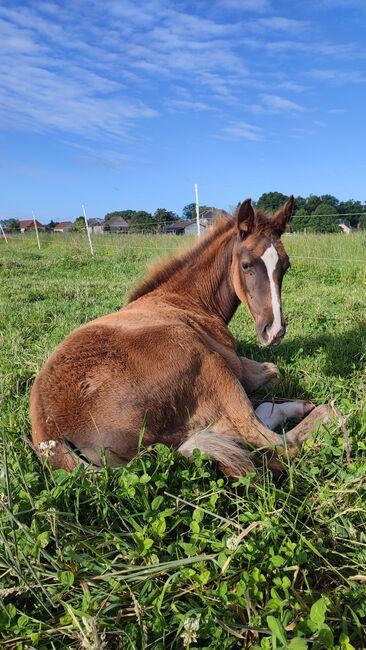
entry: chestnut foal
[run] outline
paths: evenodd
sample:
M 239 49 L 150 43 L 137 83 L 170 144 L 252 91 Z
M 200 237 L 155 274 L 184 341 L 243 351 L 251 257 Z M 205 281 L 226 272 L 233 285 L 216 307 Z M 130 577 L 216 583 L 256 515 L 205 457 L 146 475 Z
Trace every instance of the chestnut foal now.
M 96 465 L 101 465 L 103 454 L 111 466 L 126 463 L 137 453 L 141 429 L 144 425 L 143 444 L 164 443 L 190 457 L 195 447 L 215 458 L 222 470 L 231 475 L 240 475 L 253 470 L 257 461 L 254 451 L 260 448 L 271 450 L 273 467 L 278 465 L 278 456 L 295 456 L 301 444 L 320 422 L 327 422 L 332 416 L 330 406 L 315 407 L 307 402 L 293 402 L 276 406 L 261 405 L 256 415 L 247 394 L 276 377 L 277 369 L 272 363 L 259 363 L 236 354 L 234 340 L 227 326 L 241 301 L 246 304 L 254 320 L 259 338 L 264 345 L 274 345 L 284 337 L 285 327 L 281 306 L 281 282 L 290 263 L 280 238 L 291 216 L 293 201 L 292 196 L 273 217 L 252 209 L 250 198 L 242 203 L 236 216 L 223 218 L 187 253 L 160 265 L 132 294 L 127 305 L 119 311 L 97 319 L 76 329 L 54 351 L 37 377 L 31 393 L 32 438 L 38 452 L 40 444 L 54 441 L 51 461 L 54 466 L 72 470 L 80 459 Z M 304 418 L 285 437 L 270 430 L 289 417 Z

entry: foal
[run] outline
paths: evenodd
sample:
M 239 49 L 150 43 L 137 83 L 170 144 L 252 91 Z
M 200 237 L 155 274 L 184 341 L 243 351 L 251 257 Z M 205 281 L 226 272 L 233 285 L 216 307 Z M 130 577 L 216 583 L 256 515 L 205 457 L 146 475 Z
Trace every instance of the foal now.
M 42 442 L 55 441 L 51 464 L 71 471 L 80 457 L 98 466 L 104 453 L 110 465 L 125 463 L 137 453 L 141 428 L 144 427 L 143 445 L 162 442 L 190 457 L 196 447 L 213 457 L 227 474 L 238 475 L 254 469 L 254 449 L 265 448 L 280 456 L 295 456 L 299 447 L 318 423 L 327 421 L 331 416 L 331 408 L 324 406 L 314 408 L 309 403 L 297 402 L 279 406 L 270 414 L 262 404 L 257 417 L 247 394 L 277 376 L 277 369 L 272 363 L 259 363 L 236 354 L 234 340 L 227 326 L 241 301 L 246 304 L 254 320 L 258 337 L 264 345 L 274 345 L 284 337 L 285 327 L 281 306 L 281 282 L 290 262 L 280 239 L 291 216 L 293 201 L 293 196 L 272 218 L 261 212 L 254 212 L 249 199 L 242 203 L 236 217 L 223 218 L 187 253 L 160 266 L 132 294 L 127 305 L 119 311 L 97 319 L 76 329 L 54 351 L 37 377 L 31 393 L 32 438 L 37 449 Z M 284 437 L 267 428 L 282 422 L 286 416 L 306 417 Z

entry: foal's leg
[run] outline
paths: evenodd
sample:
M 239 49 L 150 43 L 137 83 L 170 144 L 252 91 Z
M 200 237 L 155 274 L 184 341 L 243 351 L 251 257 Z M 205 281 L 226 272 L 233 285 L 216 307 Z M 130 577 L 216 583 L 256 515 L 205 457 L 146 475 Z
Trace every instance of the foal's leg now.
M 252 392 L 261 386 L 279 378 L 279 370 L 275 364 L 268 362 L 262 363 L 243 357 L 239 357 L 241 364 L 242 371 L 241 382 L 247 392 Z
M 278 403 L 266 402 L 259 405 L 255 411 L 256 415 L 266 427 L 274 429 L 280 425 L 284 424 L 288 419 L 301 420 L 314 409 L 314 405 L 307 401 L 298 400 L 284 403 Z
M 287 434 L 285 438 L 263 425 L 261 421 L 257 418 L 251 403 L 239 382 L 231 372 L 222 358 L 216 354 L 209 353 L 204 357 L 201 369 L 202 373 L 197 386 L 201 394 L 201 401 L 200 408 L 196 414 L 198 422 L 203 416 L 212 431 L 236 438 L 241 438 L 246 445 L 255 448 L 275 448 L 278 454 L 285 456 L 289 454 L 292 458 L 296 455 L 298 448 L 319 423 L 329 421 L 333 415 L 330 407 L 322 406 L 316 408 L 299 424 Z M 211 417 L 211 423 L 207 422 Z

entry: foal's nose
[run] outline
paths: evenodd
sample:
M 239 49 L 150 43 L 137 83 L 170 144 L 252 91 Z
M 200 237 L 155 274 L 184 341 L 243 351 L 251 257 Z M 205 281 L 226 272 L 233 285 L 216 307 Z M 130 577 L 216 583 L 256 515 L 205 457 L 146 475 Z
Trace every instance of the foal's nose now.
M 284 336 L 286 331 L 286 323 L 282 321 L 280 329 L 273 330 L 273 323 L 268 323 L 264 328 L 261 335 L 262 340 L 265 345 L 274 345 L 280 342 Z

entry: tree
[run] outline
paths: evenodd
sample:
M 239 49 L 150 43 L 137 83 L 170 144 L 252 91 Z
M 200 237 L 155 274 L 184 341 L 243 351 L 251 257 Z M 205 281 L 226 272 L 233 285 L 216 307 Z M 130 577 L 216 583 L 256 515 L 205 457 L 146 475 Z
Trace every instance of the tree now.
M 128 221 L 132 220 L 134 216 L 136 212 L 137 211 L 128 209 L 126 210 L 118 211 L 114 211 L 106 214 L 104 218 L 104 222 L 106 222 L 110 219 L 114 217 L 120 217 Z
M 190 203 L 185 206 L 182 211 L 182 215 L 183 219 L 189 220 L 193 220 L 196 219 L 196 204 L 194 203 Z M 199 212 L 200 216 L 203 212 L 205 212 L 209 210 L 214 210 L 215 208 L 211 206 L 201 205 L 199 205 Z
M 260 196 L 256 205 L 258 209 L 266 211 L 273 212 L 277 211 L 286 201 L 289 197 L 279 192 L 268 192 L 270 193 L 265 193 Z
M 331 206 L 334 208 L 333 212 L 336 212 L 339 204 L 339 200 L 335 197 L 334 196 L 329 194 L 325 194 L 320 196 L 321 202 Z
M 340 202 L 338 208 L 339 214 L 349 221 L 354 228 L 358 223 L 361 222 L 361 218 L 366 212 L 366 206 L 359 201 L 351 199 L 344 202 Z
M 294 214 L 302 210 L 306 213 L 307 213 L 306 206 L 306 198 L 305 198 L 301 196 L 297 196 L 296 198 L 295 196 L 294 208 L 293 210 Z
M 359 220 L 358 222 L 363 230 L 366 229 L 366 212 L 364 212 L 361 216 L 360 214 Z
M 20 230 L 19 220 L 12 218 L 3 221 L 3 225 L 4 231 L 11 233 L 12 232 L 19 232 Z
M 306 211 L 305 206 L 296 211 L 290 223 L 291 230 L 295 232 L 300 231 L 306 230 L 310 228 L 311 230 L 311 218 Z
M 158 208 L 155 212 L 153 216 L 154 223 L 157 225 L 158 224 L 163 224 L 169 222 L 173 222 L 179 220 L 179 218 L 177 214 L 171 211 L 169 211 L 163 208 Z
M 129 232 L 153 232 L 155 229 L 154 220 L 151 214 L 145 211 L 136 211 L 130 221 L 130 225 Z
M 75 221 L 72 226 L 70 230 L 73 232 L 80 232 L 85 231 L 85 221 L 83 216 L 79 216 Z
M 311 217 L 313 220 L 313 230 L 317 232 L 329 233 L 334 232 L 339 232 L 338 221 L 338 216 L 334 210 L 334 206 L 326 203 L 321 203 L 316 209 L 314 213 Z
M 52 220 L 44 227 L 46 227 L 46 231 L 50 231 L 54 229 L 56 227 L 57 223 Z
M 308 214 L 305 208 L 299 210 L 295 213 L 291 222 L 291 227 L 293 231 L 301 231 L 305 230 L 308 232 L 338 232 L 339 228 L 337 224 L 338 220 L 338 216 L 335 213 L 334 206 L 324 203 L 320 203 L 313 214 Z
M 321 200 L 319 196 L 310 194 L 308 198 L 307 196 L 306 203 L 306 209 L 308 213 L 308 214 L 312 214 L 316 209 L 321 202 Z

